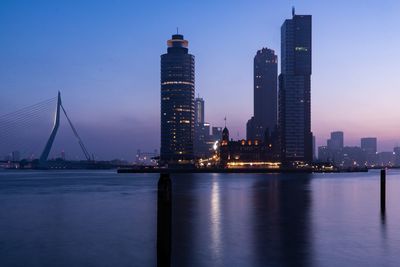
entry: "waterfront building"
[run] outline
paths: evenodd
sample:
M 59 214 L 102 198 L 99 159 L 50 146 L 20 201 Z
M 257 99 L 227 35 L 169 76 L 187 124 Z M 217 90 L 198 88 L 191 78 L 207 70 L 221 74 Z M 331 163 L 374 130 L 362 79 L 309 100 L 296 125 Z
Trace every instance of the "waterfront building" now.
M 311 77 L 312 63 L 311 59 L 312 51 L 312 19 L 311 15 L 296 15 L 293 8 L 292 19 L 287 19 L 283 24 L 281 28 L 281 73 L 279 76 L 279 109 L 278 116 L 282 158 L 283 162 L 292 162 L 296 161 L 307 162 L 312 162 L 312 144 L 311 121 Z
M 254 58 L 253 72 L 254 86 L 253 90 L 254 103 L 253 101 L 254 109 L 254 115 L 247 123 L 247 139 L 252 140 L 263 140 L 266 131 L 268 130 L 271 132 L 275 129 L 277 122 L 277 57 L 273 49 L 263 48 L 258 51 Z
M 168 163 L 192 163 L 193 158 L 194 128 L 194 119 L 195 115 L 194 108 L 195 82 L 195 65 L 194 56 L 188 53 L 188 41 L 184 39 L 183 35 L 175 34 L 167 43 L 168 46 L 166 54 L 161 55 L 161 151 L 160 156 L 161 162 Z
M 259 139 L 251 140 L 229 140 L 229 130 L 225 127 L 223 131 L 219 149 L 220 163 L 223 168 L 243 168 L 247 167 L 252 168 L 260 167 L 269 168 L 275 168 L 279 167 L 279 153 L 276 153 L 275 146 L 277 145 L 272 141 L 277 139 L 267 133 L 265 140 L 257 140 Z

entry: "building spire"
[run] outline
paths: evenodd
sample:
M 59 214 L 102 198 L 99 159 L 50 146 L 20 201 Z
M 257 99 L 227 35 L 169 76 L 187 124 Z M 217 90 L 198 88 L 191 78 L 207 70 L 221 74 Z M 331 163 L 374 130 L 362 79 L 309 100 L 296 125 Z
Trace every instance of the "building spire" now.
M 296 7 L 292 6 L 292 15 L 294 18 L 295 14 L 295 8 Z
M 226 122 L 227 120 L 226 115 L 224 119 L 225 125 L 225 129 L 226 127 Z
M 179 34 L 179 28 L 178 27 L 176 28 L 177 34 Z

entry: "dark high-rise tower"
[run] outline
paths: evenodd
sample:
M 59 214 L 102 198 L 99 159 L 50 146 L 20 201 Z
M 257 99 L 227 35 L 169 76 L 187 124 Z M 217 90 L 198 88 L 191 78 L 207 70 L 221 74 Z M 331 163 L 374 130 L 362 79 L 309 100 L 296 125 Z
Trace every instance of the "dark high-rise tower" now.
M 287 19 L 283 24 L 281 28 L 281 73 L 279 77 L 279 127 L 280 131 L 282 160 L 286 162 L 301 161 L 312 162 L 312 144 L 311 121 L 311 76 L 312 34 L 312 19 L 311 15 L 296 15 L 293 8 L 293 15 L 292 19 Z
M 188 53 L 188 41 L 183 39 L 183 35 L 176 34 L 167 42 L 169 51 L 161 56 L 161 150 L 160 157 L 163 162 L 176 163 L 176 162 L 187 163 L 193 159 L 194 121 L 194 106 L 195 84 L 195 69 L 194 56 Z
M 264 140 L 266 129 L 270 132 L 274 130 L 277 122 L 277 57 L 274 51 L 268 48 L 264 48 L 259 50 L 254 58 L 254 116 L 247 122 L 247 139 L 253 139 Z

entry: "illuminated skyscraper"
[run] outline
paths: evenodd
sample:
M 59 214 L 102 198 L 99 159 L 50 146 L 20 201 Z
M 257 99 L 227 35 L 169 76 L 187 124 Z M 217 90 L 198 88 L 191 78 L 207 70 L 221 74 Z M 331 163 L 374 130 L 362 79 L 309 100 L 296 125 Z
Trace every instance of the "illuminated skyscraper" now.
M 311 67 L 312 63 L 311 59 L 312 51 L 312 19 L 311 15 L 296 15 L 293 8 L 293 14 L 292 19 L 287 19 L 283 24 L 281 28 L 281 73 L 279 77 L 279 110 L 278 115 L 281 143 L 281 154 L 283 162 L 303 161 L 308 162 L 312 162 L 312 144 L 311 121 Z
M 247 122 L 247 139 L 258 140 L 264 140 L 266 131 L 273 132 L 277 123 L 277 57 L 274 51 L 268 48 L 264 48 L 259 50 L 254 58 L 254 116 Z
M 188 41 L 184 39 L 183 35 L 176 34 L 167 42 L 168 46 L 167 53 L 161 56 L 161 150 L 160 157 L 163 162 L 170 163 L 178 163 L 176 162 L 187 163 L 193 159 L 194 121 L 195 69 L 194 56 L 188 53 Z
M 198 97 L 198 98 L 195 99 L 195 125 L 198 124 L 204 124 L 205 120 L 204 119 L 205 114 L 204 107 L 205 106 L 203 98 Z

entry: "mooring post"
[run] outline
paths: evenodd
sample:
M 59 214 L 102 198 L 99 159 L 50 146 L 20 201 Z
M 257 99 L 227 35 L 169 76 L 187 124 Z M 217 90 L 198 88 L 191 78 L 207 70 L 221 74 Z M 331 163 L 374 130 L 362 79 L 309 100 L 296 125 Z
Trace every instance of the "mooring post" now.
M 385 212 L 386 202 L 386 169 L 382 169 L 380 173 L 380 189 L 381 207 L 381 212 L 383 213 Z
M 165 266 L 167 267 L 171 266 L 171 236 L 172 214 L 172 192 L 170 174 L 168 173 L 161 173 L 158 183 L 158 190 L 157 213 L 157 267 Z

